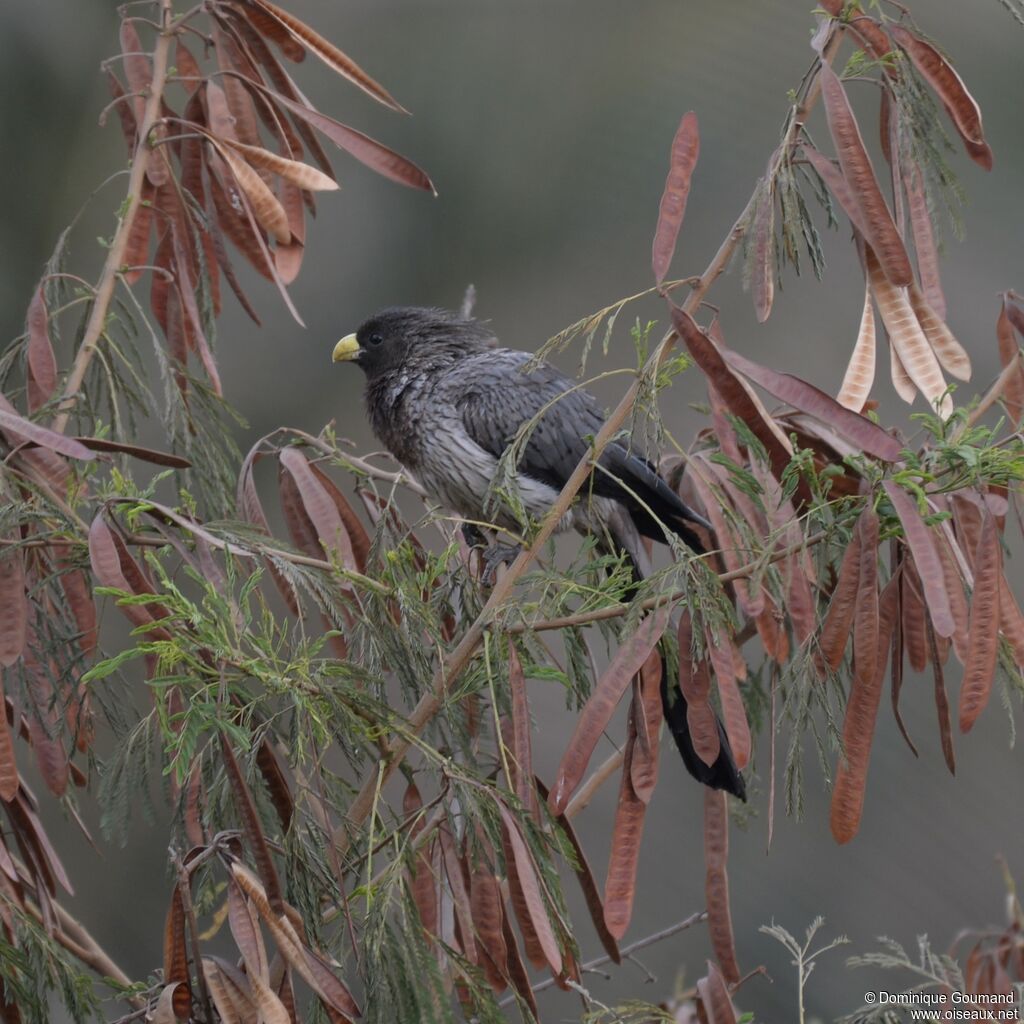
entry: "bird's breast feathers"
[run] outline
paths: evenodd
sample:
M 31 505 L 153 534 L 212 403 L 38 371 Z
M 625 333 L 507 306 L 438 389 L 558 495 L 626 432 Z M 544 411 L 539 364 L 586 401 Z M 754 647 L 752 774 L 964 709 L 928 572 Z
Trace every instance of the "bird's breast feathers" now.
M 518 523 L 509 503 L 494 495 L 496 508 L 485 515 L 484 509 L 492 495 L 492 488 L 498 472 L 499 460 L 475 443 L 467 434 L 457 418 L 435 424 L 436 437 L 444 442 L 423 446 L 417 467 L 408 467 L 434 502 L 472 521 L 490 521 L 501 527 L 519 532 L 522 524 Z M 519 501 L 529 518 L 540 519 L 550 508 L 559 493 L 547 484 L 521 473 L 515 478 Z M 571 519 L 567 516 L 562 526 L 567 528 Z

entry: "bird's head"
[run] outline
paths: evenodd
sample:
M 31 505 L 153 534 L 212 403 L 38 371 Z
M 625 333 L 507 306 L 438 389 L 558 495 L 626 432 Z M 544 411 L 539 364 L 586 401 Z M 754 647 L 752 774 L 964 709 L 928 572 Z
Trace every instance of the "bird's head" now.
M 332 358 L 334 362 L 353 361 L 371 378 L 417 363 L 454 358 L 494 346 L 494 336 L 486 324 L 443 309 L 412 307 L 394 307 L 382 311 L 367 319 L 355 332 L 344 337 L 334 346 Z

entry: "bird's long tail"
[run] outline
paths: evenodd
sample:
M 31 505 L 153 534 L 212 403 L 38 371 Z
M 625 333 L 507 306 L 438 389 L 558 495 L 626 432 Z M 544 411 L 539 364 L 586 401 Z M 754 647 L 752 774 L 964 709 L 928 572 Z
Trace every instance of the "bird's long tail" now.
M 662 652 L 661 694 L 664 719 L 689 774 L 699 782 L 711 788 L 723 790 L 746 802 L 746 791 L 744 779 L 735 761 L 726 731 L 720 718 L 716 715 L 720 746 L 718 757 L 711 765 L 706 764 L 697 753 L 694 747 L 687 718 L 687 701 L 677 681 L 670 679 L 666 659 Z M 642 552 L 632 553 L 636 538 L 618 536 L 617 542 L 621 550 L 625 551 L 632 566 L 634 578 L 638 584 L 645 577 L 641 565 L 645 561 Z
M 746 792 L 744 779 L 736 764 L 726 732 L 720 718 L 716 717 L 720 746 L 718 758 L 709 766 L 700 758 L 694 747 L 687 720 L 687 702 L 677 682 L 672 684 L 668 677 L 666 661 L 662 655 L 661 697 L 664 717 L 687 770 L 697 781 L 713 789 L 723 790 L 746 802 Z

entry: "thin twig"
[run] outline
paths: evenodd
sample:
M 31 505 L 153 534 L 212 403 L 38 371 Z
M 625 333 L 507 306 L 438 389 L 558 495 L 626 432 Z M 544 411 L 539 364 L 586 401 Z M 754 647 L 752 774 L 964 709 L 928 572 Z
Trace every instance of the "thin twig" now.
M 421 497 L 425 497 L 426 493 L 422 486 L 404 471 L 388 471 L 375 466 L 364 458 L 351 455 L 323 440 L 297 428 L 279 428 L 261 439 L 267 442 L 276 435 L 282 433 L 291 434 L 330 457 L 343 464 L 347 468 L 356 470 L 369 477 L 405 487 Z
M 77 275 L 67 272 L 53 272 L 45 276 L 43 282 L 59 279 L 64 279 L 72 281 L 90 292 L 94 292 L 94 286 L 83 278 Z M 63 306 L 55 310 L 51 309 L 47 311 L 51 319 L 69 307 Z
M 148 999 L 142 1007 L 117 1019 L 110 1024 L 130 1024 L 135 1021 L 148 1017 L 150 1009 Z
M 102 977 L 111 979 L 119 985 L 126 988 L 132 986 L 132 981 L 111 958 L 80 922 L 76 919 L 57 901 L 51 898 L 50 902 L 57 914 L 58 926 L 52 937 L 70 953 Z M 136 1009 L 145 1008 L 146 1001 L 137 995 L 124 995 L 123 999 Z M 33 904 L 26 902 L 23 907 L 39 922 L 43 923 L 42 914 Z
M 672 603 L 685 599 L 688 595 L 687 589 L 679 589 L 667 596 L 663 595 L 652 596 L 636 604 L 618 603 L 592 610 L 535 622 L 510 624 L 504 628 L 505 632 L 513 634 L 554 630 L 620 617 L 637 608 L 649 610 L 668 601 Z M 762 556 L 730 571 L 719 574 L 715 577 L 723 583 L 751 576 L 766 565 L 778 561 L 827 539 L 830 535 L 829 531 L 822 530 L 801 541 L 775 551 L 766 557 Z
M 190 872 L 186 867 L 181 856 L 173 848 L 169 851 L 177 877 L 177 887 L 185 919 L 187 939 L 187 946 L 191 948 L 191 956 L 194 972 L 199 984 L 199 994 L 207 1020 L 214 1020 L 212 1006 L 202 963 L 197 921 L 191 894 Z
M 449 813 L 449 807 L 442 805 L 435 808 L 415 837 L 408 842 L 408 852 L 416 852 L 423 846 L 434 838 L 433 834 L 441 823 L 445 820 Z M 369 883 L 368 888 L 372 893 L 394 869 L 394 862 L 391 862 L 383 868 L 379 870 Z M 447 795 L 447 791 L 443 791 L 439 796 L 426 805 L 417 814 L 417 818 L 433 804 L 438 803 L 440 799 Z M 378 842 L 376 849 L 381 849 L 387 841 Z M 326 913 L 322 921 L 326 923 L 330 919 Z M 399 830 L 406 826 L 402 825 Z
M 565 816 L 570 819 L 574 818 L 587 807 L 598 790 L 608 778 L 614 775 L 623 762 L 624 758 L 624 747 L 612 753 L 591 775 L 576 793 L 566 808 Z
M 699 911 L 678 922 L 639 940 L 620 950 L 620 955 L 623 960 L 639 951 L 704 921 L 707 917 L 707 911 Z M 581 973 L 593 971 L 612 961 L 612 957 L 606 954 L 581 965 Z M 551 977 L 531 987 L 532 991 L 537 994 L 555 985 L 559 979 Z M 512 1004 L 516 998 L 513 994 L 499 1002 L 499 1008 Z
M 972 427 L 982 418 L 992 405 L 997 402 L 1005 390 L 1012 376 L 1021 372 L 1023 367 L 1020 349 L 1017 353 L 1003 369 L 976 407 L 970 411 L 967 417 L 961 425 L 955 429 L 949 440 L 950 444 L 954 444 Z
M 250 550 L 203 531 L 202 537 L 210 546 L 234 556 L 249 559 L 267 556 L 278 557 L 293 564 L 306 566 L 335 574 L 350 582 L 364 587 L 386 597 L 393 596 L 393 590 L 373 578 L 322 559 L 318 559 L 268 545 L 258 544 Z M 167 546 L 167 539 L 139 534 L 125 534 L 123 538 L 128 545 L 159 548 Z M 31 541 L 26 541 L 21 546 L 37 546 Z M 117 501 L 137 501 L 134 499 L 113 499 Z
M 137 98 L 145 96 L 143 92 L 132 92 L 130 93 L 123 93 L 114 99 L 103 108 L 99 115 L 98 122 L 101 127 L 105 126 L 108 114 L 117 104 Z
M 78 352 L 67 379 L 53 427 L 58 433 L 63 431 L 81 391 L 86 373 L 99 345 L 120 270 L 123 263 L 136 212 L 140 206 L 145 177 L 151 154 L 149 136 L 160 117 L 171 42 L 172 0 L 160 0 L 160 20 L 163 28 L 157 38 L 152 56 L 153 68 L 149 94 L 138 131 L 138 138 L 133 156 L 125 207 L 106 258 L 95 293 L 95 299 Z

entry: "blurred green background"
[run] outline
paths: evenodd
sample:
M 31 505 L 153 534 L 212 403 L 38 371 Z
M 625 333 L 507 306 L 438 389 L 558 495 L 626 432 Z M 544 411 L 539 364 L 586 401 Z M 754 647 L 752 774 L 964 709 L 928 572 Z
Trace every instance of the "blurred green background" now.
M 378 107 L 310 58 L 295 72 L 301 87 L 321 109 L 383 140 L 426 167 L 441 193 L 435 200 L 388 183 L 339 153 L 334 162 L 344 189 L 321 198 L 302 274 L 292 291 L 308 329 L 291 322 L 271 288 L 244 275 L 265 325 L 257 330 L 228 298 L 217 350 L 228 398 L 248 420 L 240 445 L 283 423 L 316 432 L 330 419 L 362 449 L 373 445 L 359 406 L 359 374 L 330 366 L 331 345 L 379 306 L 400 303 L 458 305 L 468 281 L 478 288 L 477 310 L 512 347 L 532 348 L 585 314 L 650 285 L 650 241 L 673 133 L 682 112 L 694 108 L 701 122 L 701 153 L 673 273 L 699 273 L 742 208 L 778 137 L 788 97 L 810 63 L 811 4 L 769 0 L 721 2 L 574 0 L 290 0 L 287 6 L 346 50 L 416 115 L 406 119 Z M 912 947 L 921 932 L 945 949 L 962 927 L 1002 922 L 1004 889 L 994 856 L 1002 852 L 1024 882 L 1020 785 L 1024 761 L 996 698 L 971 736 L 958 740 L 958 777 L 950 778 L 941 763 L 929 680 L 909 678 L 904 689 L 905 714 L 922 756 L 912 757 L 883 707 L 872 763 L 863 830 L 850 846 L 839 849 L 828 834 L 828 797 L 815 757 L 807 756 L 805 820 L 776 816 L 773 845 L 767 848 L 766 750 L 745 829 L 733 831 L 730 870 L 738 953 L 744 970 L 764 963 L 772 980 L 752 979 L 736 1000 L 763 1021 L 795 1020 L 794 975 L 785 952 L 757 928 L 774 920 L 799 934 L 818 913 L 827 917 L 825 934 L 846 933 L 859 953 L 884 933 Z M 56 238 L 101 181 L 124 166 L 123 144 L 114 122 L 100 130 L 95 118 L 108 99 L 97 65 L 117 49 L 115 5 L 97 0 L 40 0 L 3 6 L 0 59 L 3 87 L 0 336 L 20 334 L 27 300 Z M 966 240 L 958 244 L 947 231 L 943 271 L 951 324 L 976 361 L 973 390 L 982 390 L 996 373 L 997 291 L 1022 286 L 1024 34 L 996 0 L 913 0 L 917 22 L 948 49 L 983 109 L 996 169 L 987 176 L 958 151 L 953 162 L 967 189 Z M 844 225 L 825 237 L 828 266 L 823 283 L 787 274 L 769 323 L 756 325 L 737 265 L 711 294 L 731 345 L 835 391 L 860 319 L 863 285 Z M 160 961 L 167 831 L 138 819 L 129 850 L 103 843 L 92 853 L 61 820 L 52 821 L 79 893 L 72 905 L 130 974 L 143 974 Z M 637 907 L 627 942 L 681 919 L 703 905 L 700 791 L 667 754 L 642 849 Z M 696 928 L 639 954 L 655 983 L 635 964 L 586 981 L 599 1000 L 669 996 L 682 972 L 692 984 L 710 953 L 704 928 Z M 844 967 L 842 950 L 820 963 L 809 985 L 808 1010 L 824 1020 L 858 1005 L 864 990 L 899 984 Z M 123 177 L 101 188 L 82 214 L 71 252 L 75 271 L 93 277 L 123 191 Z M 533 689 L 538 769 L 550 777 L 572 725 L 560 694 Z M 702 423 L 688 405 L 704 398 L 697 376 L 684 375 L 664 398 L 664 414 L 673 433 L 686 441 Z M 582 837 L 602 878 L 616 787 L 610 785 L 582 820 Z M 579 999 L 556 992 L 541 1005 L 547 1020 L 578 1019 Z M 871 86 L 851 86 L 872 141 L 876 102 Z M 632 362 L 627 320 L 621 319 L 608 366 Z M 886 423 L 907 416 L 885 380 L 877 390 Z M 600 951 L 582 914 L 579 930 L 585 958 Z M 601 394 L 612 402 L 623 387 L 613 379 Z M 636 313 L 664 317 L 656 303 Z

